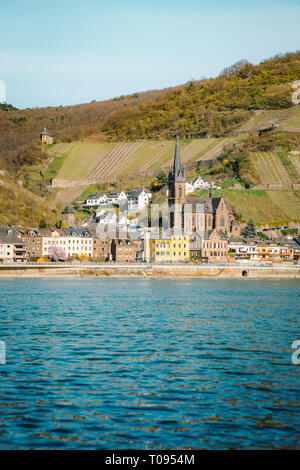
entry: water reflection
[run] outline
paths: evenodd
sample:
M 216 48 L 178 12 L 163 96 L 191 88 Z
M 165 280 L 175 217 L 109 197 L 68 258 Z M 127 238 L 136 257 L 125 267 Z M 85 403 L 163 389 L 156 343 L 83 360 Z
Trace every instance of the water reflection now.
M 107 448 L 111 449 L 132 448 L 299 448 L 299 442 L 295 431 L 300 424 L 299 383 L 300 368 L 291 363 L 291 343 L 299 337 L 299 282 L 210 280 L 119 280 L 115 279 L 75 280 L 41 280 L 20 279 L 0 281 L 0 339 L 7 342 L 7 364 L 0 366 L 0 449 L 56 448 L 71 449 Z

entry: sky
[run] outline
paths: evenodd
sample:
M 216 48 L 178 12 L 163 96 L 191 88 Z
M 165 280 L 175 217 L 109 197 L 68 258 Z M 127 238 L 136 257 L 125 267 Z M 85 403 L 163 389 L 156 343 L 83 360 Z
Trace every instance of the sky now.
M 192 79 L 215 77 L 226 67 L 242 59 L 246 59 L 255 64 L 279 53 L 294 52 L 300 49 L 300 0 L 207 0 L 106 0 L 0 0 L 0 79 L 6 84 L 6 101 L 19 108 L 69 105 L 102 100 L 146 90 L 159 89 L 184 83 Z

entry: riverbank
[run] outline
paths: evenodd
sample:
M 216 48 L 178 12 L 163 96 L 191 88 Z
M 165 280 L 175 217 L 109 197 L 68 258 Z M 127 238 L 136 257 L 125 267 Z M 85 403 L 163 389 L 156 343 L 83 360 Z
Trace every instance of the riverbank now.
M 273 266 L 255 266 L 247 265 L 231 266 L 227 267 L 223 266 L 201 265 L 157 265 L 153 264 L 121 265 L 108 264 L 106 265 L 87 265 L 89 266 L 67 265 L 22 265 L 2 265 L 0 268 L 0 278 L 55 278 L 59 277 L 64 278 L 107 277 L 130 278 L 224 278 L 279 279 L 291 279 L 300 278 L 300 266 L 285 266 L 281 265 Z

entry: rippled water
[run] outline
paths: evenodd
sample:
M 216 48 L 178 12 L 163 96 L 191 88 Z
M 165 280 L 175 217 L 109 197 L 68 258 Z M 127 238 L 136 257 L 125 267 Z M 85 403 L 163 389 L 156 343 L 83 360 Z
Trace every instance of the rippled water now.
M 0 281 L 0 340 L 6 341 L 7 363 L 0 366 L 0 449 L 56 448 L 69 449 L 90 449 L 231 448 L 300 448 L 300 367 L 291 363 L 292 342 L 300 338 L 299 325 L 300 283 L 296 281 L 206 280 L 173 281 L 169 280 L 120 280 L 116 279 L 60 280 L 5 279 Z

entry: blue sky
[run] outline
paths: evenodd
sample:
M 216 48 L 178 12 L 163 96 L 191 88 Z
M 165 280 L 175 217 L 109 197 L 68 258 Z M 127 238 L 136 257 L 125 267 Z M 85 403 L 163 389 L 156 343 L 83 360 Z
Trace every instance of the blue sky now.
M 279 1 L 275 0 L 226 0 L 181 0 L 138 0 L 50 0 L 2 0 L 0 7 L 0 79 L 6 83 L 7 101 L 20 108 L 42 106 L 70 105 L 94 100 L 101 100 L 138 91 L 161 88 L 183 83 L 193 78 L 218 76 L 221 70 L 241 59 L 247 59 L 255 64 L 278 53 L 300 50 L 300 0 Z

